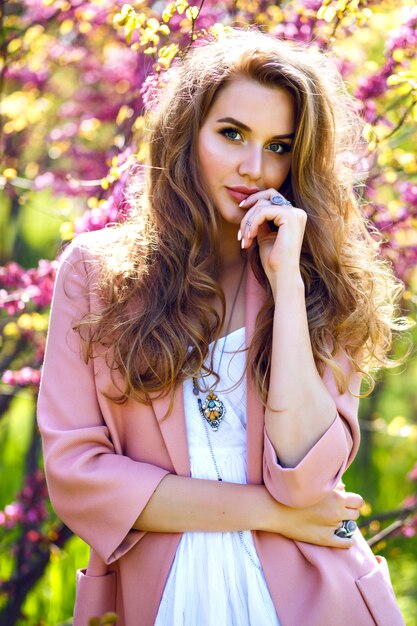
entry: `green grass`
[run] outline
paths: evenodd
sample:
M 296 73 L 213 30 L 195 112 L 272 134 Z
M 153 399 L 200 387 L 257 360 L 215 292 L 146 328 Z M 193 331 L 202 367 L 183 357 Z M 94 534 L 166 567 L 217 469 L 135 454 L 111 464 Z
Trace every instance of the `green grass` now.
M 27 597 L 23 607 L 23 618 L 16 624 L 20 626 L 55 626 L 71 619 L 75 592 L 75 570 L 86 566 L 88 559 L 88 547 L 78 537 L 73 537 L 65 546 L 63 550 L 56 548 L 52 551 L 50 562 L 42 578 Z M 24 460 L 31 440 L 34 423 L 35 399 L 24 390 L 14 398 L 9 410 L 5 413 L 0 421 L 0 510 L 15 500 L 16 494 L 22 487 L 24 476 Z M 0 552 L 0 579 L 8 579 L 13 570 L 14 562 L 3 548 Z
M 43 577 L 28 596 L 23 607 L 24 618 L 18 622 L 16 626 L 62 626 L 71 622 L 72 613 L 75 595 L 75 585 L 76 569 L 87 566 L 88 556 L 88 546 L 77 537 L 73 537 L 67 543 L 64 550 L 57 550 L 52 553 L 50 562 Z
M 24 466 L 23 461 L 32 436 L 35 402 L 34 397 L 27 392 L 22 392 L 13 399 L 9 409 L 0 420 L 0 508 L 2 509 L 15 498 L 16 492 L 21 488 L 24 472 Z

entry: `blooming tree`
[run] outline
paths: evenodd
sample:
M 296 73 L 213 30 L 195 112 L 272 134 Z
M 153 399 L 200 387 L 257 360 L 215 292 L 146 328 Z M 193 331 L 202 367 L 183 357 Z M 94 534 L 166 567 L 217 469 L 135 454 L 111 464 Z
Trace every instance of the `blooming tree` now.
M 77 232 L 99 229 L 127 216 L 130 205 L 124 188 L 133 168 L 139 178 L 145 155 L 144 134 L 147 107 L 151 105 L 153 93 L 168 80 L 171 62 L 208 33 L 220 38 L 230 26 L 256 25 L 275 36 L 308 43 L 332 52 L 365 120 L 364 133 L 368 144 L 361 161 L 363 183 L 360 191 L 363 212 L 380 234 L 382 251 L 406 285 L 405 303 L 410 309 L 415 301 L 415 267 L 417 259 L 417 164 L 413 151 L 416 139 L 417 101 L 417 10 L 412 0 L 403 2 L 392 25 L 387 22 L 383 2 L 367 0 L 289 0 L 276 4 L 260 0 L 201 0 L 196 5 L 184 0 L 170 2 L 138 0 L 126 5 L 120 0 L 14 0 L 2 4 L 3 56 L 0 76 L 2 125 L 0 183 L 7 233 L 0 255 L 0 372 L 1 379 L 0 416 L 22 389 L 35 398 L 39 382 L 57 261 L 41 259 L 36 267 L 26 268 L 12 260 L 19 213 L 36 195 L 48 204 L 44 209 L 60 215 L 61 223 L 56 243 L 69 241 Z M 35 424 L 26 460 L 24 484 L 0 513 L 0 538 L 2 549 L 9 551 L 13 565 L 7 578 L 0 582 L 0 623 L 14 624 L 25 596 L 44 571 L 52 548 L 63 545 L 71 533 L 54 515 L 48 503 L 40 457 L 39 436 Z M 409 498 L 397 515 L 395 529 L 414 534 L 416 498 Z M 417 465 L 408 478 L 417 482 Z

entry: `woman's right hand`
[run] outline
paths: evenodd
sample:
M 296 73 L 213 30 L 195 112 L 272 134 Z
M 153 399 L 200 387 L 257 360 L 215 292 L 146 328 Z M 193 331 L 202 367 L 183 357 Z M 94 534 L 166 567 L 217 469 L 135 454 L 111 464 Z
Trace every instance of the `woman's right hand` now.
M 353 539 L 343 539 L 335 535 L 335 530 L 341 526 L 341 522 L 345 520 L 357 520 L 360 514 L 359 510 L 364 501 L 360 495 L 344 491 L 344 485 L 339 486 L 331 491 L 321 500 L 315 504 L 304 508 L 296 508 L 288 507 L 276 501 L 268 494 L 270 500 L 267 506 L 266 521 L 261 530 L 278 533 L 291 539 L 328 547 L 345 548 L 351 547 Z

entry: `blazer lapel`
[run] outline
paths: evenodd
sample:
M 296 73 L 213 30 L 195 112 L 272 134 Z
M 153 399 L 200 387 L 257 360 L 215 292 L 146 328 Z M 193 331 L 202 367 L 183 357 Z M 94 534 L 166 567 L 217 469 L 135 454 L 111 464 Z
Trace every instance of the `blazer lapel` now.
M 190 476 L 190 471 L 188 442 L 186 430 L 185 416 L 182 384 L 178 385 L 173 392 L 164 397 L 153 399 L 152 404 L 163 438 L 176 473 L 183 476 Z M 166 417 L 169 405 L 173 397 L 173 408 L 170 414 Z
M 247 482 L 253 484 L 258 484 L 262 483 L 263 467 L 263 444 L 264 422 L 264 408 L 258 394 L 250 373 L 250 369 L 248 366 L 247 373 L 247 430 L 246 434 L 247 440 Z M 250 345 L 254 334 L 257 314 L 265 302 L 266 296 L 266 292 L 257 281 L 249 264 L 248 269 L 246 285 L 246 301 L 245 316 L 246 336 L 246 346 Z

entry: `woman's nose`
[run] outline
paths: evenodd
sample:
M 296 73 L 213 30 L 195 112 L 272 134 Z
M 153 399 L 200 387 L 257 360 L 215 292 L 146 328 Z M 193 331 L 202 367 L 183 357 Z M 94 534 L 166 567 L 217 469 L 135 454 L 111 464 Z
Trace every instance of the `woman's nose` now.
M 250 180 L 255 181 L 261 177 L 262 173 L 262 148 L 255 146 L 248 146 L 247 148 L 241 156 L 241 160 L 238 167 L 238 172 L 240 176 L 249 178 Z

